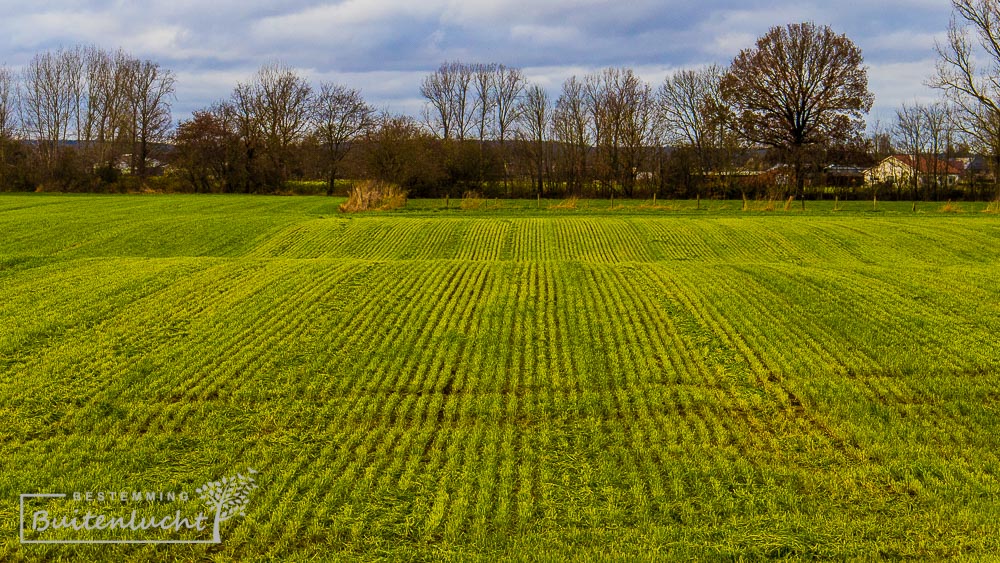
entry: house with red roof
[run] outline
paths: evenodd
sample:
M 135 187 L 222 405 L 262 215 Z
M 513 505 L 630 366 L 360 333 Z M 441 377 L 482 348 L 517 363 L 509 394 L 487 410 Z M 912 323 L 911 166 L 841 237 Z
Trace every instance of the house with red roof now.
M 957 160 L 946 160 L 931 156 L 922 156 L 915 158 L 911 155 L 897 154 L 885 158 L 875 166 L 865 171 L 865 180 L 868 185 L 879 184 L 911 185 L 916 174 L 918 184 L 922 186 L 936 184 L 940 186 L 951 186 L 956 184 L 965 170 L 965 166 Z

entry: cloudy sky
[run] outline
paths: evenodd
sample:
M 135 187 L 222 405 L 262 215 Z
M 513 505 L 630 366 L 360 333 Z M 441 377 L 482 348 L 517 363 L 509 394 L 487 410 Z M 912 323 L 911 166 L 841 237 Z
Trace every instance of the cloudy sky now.
M 421 79 L 443 61 L 498 62 L 523 68 L 529 78 L 557 94 L 563 79 L 609 66 L 630 66 L 655 86 L 673 70 L 713 63 L 725 64 L 773 25 L 810 20 L 846 34 L 863 50 L 877 104 L 872 116 L 886 122 L 900 103 L 934 98 L 935 93 L 923 86 L 934 67 L 934 39 L 943 37 L 951 13 L 947 0 L 622 0 L 343 0 L 339 2 L 231 0 L 174 0 L 165 2 L 109 1 L 0 0 L 0 63 L 17 68 L 39 51 L 92 43 L 110 49 L 122 47 L 134 55 L 155 60 L 176 73 L 178 79 L 174 113 L 177 119 L 228 95 L 237 82 L 247 80 L 262 63 L 280 61 L 299 70 L 314 82 L 335 81 L 361 89 L 369 101 L 381 108 L 416 115 L 422 104 L 418 90 Z

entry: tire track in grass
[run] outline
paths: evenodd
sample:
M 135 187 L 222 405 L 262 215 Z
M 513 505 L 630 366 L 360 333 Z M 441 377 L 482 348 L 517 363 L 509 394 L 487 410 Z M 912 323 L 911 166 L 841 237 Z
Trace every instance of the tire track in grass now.
M 137 366 L 168 352 L 176 343 L 176 338 L 160 341 L 154 346 L 128 358 L 106 353 L 111 341 L 125 349 L 147 340 L 148 333 L 134 330 L 135 320 L 144 318 L 142 312 L 152 309 L 155 313 L 145 314 L 148 325 L 153 325 L 165 318 L 173 318 L 196 311 L 200 305 L 183 299 L 170 299 L 169 295 L 187 292 L 177 290 L 177 286 L 188 287 L 194 284 L 184 282 L 214 277 L 215 270 L 227 268 L 226 264 L 199 271 L 198 275 L 164 287 L 122 307 L 118 315 L 105 318 L 84 336 L 84 341 L 93 351 L 81 353 L 81 340 L 67 340 L 43 356 L 38 356 L 33 371 L 45 371 L 55 362 L 72 366 L 74 387 L 71 391 L 78 397 L 89 397 L 83 409 L 75 409 L 70 418 L 65 419 L 67 429 L 70 423 L 85 423 L 95 406 L 120 402 L 123 394 L 130 396 L 137 392 L 147 393 L 155 390 L 158 381 L 170 380 L 175 376 L 171 370 L 155 373 L 154 378 L 144 377 L 141 382 L 131 378 L 123 381 L 112 377 L 123 371 L 130 373 L 137 371 Z M 112 431 L 112 418 L 96 421 L 101 431 Z M 63 385 L 58 377 L 48 381 L 52 385 Z M 89 385 L 89 389 L 77 390 L 80 383 Z M 130 383 L 137 383 L 142 386 L 132 390 Z
M 901 407 L 921 401 L 921 397 L 934 398 L 935 394 L 931 389 L 920 386 L 913 386 L 907 380 L 900 377 L 878 377 L 882 385 L 876 385 L 877 381 L 861 373 L 851 376 L 868 390 L 871 398 L 888 407 Z M 915 305 L 901 299 L 897 290 L 892 286 L 884 287 L 885 282 L 879 278 L 860 285 L 848 277 L 844 277 L 847 286 L 836 292 L 822 290 L 829 298 L 849 304 L 842 296 L 854 289 L 864 287 L 868 292 L 880 292 L 870 297 L 869 301 L 892 305 L 884 308 L 890 310 L 906 310 L 923 315 L 932 315 L 934 311 L 919 304 Z M 855 311 L 859 318 L 867 319 L 862 325 L 881 327 L 880 332 L 892 335 L 899 342 L 905 341 L 911 333 L 896 319 L 891 319 L 877 314 L 871 309 L 861 309 Z M 947 411 L 940 405 L 932 406 L 935 421 L 948 420 L 948 425 L 956 443 L 968 444 L 975 439 L 975 430 L 966 427 L 961 417 Z M 943 329 L 946 340 L 958 337 L 957 329 L 951 329 L 943 317 L 935 324 Z M 872 356 L 868 362 L 860 365 L 879 365 L 878 361 Z M 844 333 L 844 339 L 852 338 L 849 333 Z M 838 278 L 844 274 L 835 273 Z
M 273 369 L 273 360 L 264 359 L 272 355 L 251 355 L 240 352 L 244 350 L 266 350 L 281 344 L 277 341 L 287 336 L 292 341 L 297 341 L 304 331 L 303 316 L 308 317 L 315 308 L 315 301 L 310 298 L 316 288 L 328 284 L 330 279 L 341 279 L 344 273 L 337 268 L 311 278 L 313 283 L 299 287 L 295 278 L 271 285 L 257 294 L 267 305 L 263 307 L 252 307 L 258 315 L 246 317 L 248 328 L 231 339 L 232 352 L 219 356 L 200 370 L 203 375 L 201 381 L 182 392 L 176 404 L 205 403 L 211 404 L 215 400 L 221 406 L 240 401 L 243 396 L 257 397 L 268 394 L 258 382 L 271 379 L 269 371 Z M 167 412 L 159 423 L 166 431 L 177 431 L 188 423 L 184 415 L 191 412 L 181 409 L 177 416 Z M 136 428 L 147 429 L 158 419 L 151 414 L 132 423 Z M 269 319 L 280 318 L 281 322 L 271 322 L 264 331 L 251 328 L 261 324 L 259 319 Z M 277 269 L 279 278 L 287 274 L 287 270 Z M 299 306 L 303 301 L 311 302 L 304 310 Z M 235 377 L 243 374 L 250 374 L 245 377 Z M 298 291 L 289 291 L 292 286 Z M 281 310 L 290 313 L 280 314 Z M 286 297 L 281 299 L 274 296 Z
M 94 260 L 74 261 L 67 264 L 55 264 L 32 270 L 33 275 L 22 283 L 21 279 L 0 284 L 0 318 L 11 319 L 0 328 L 0 357 L 7 356 L 25 362 L 24 368 L 30 367 L 31 359 L 45 356 L 47 350 L 62 343 L 62 339 L 73 337 L 80 331 L 90 331 L 104 322 L 117 311 L 162 290 L 177 277 L 188 273 L 192 274 L 206 267 L 196 260 L 149 260 L 117 259 L 110 263 Z
M 452 357 L 445 357 L 437 371 L 439 380 L 432 385 L 436 393 L 442 397 L 442 405 L 436 416 L 437 424 L 458 428 L 463 435 L 467 429 L 460 415 L 465 409 L 461 402 L 469 395 L 463 392 L 462 381 L 457 379 L 466 375 L 461 365 L 466 347 L 466 341 L 460 341 L 456 347 L 443 350 Z M 456 307 L 452 316 L 446 320 L 445 328 L 457 330 L 462 334 L 469 334 L 471 327 L 470 323 L 476 316 L 475 311 L 479 306 L 481 296 L 488 280 L 489 268 L 484 265 L 477 265 L 471 273 L 472 277 L 458 302 L 465 302 L 461 308 Z M 462 465 L 452 465 L 460 461 L 454 455 L 449 457 L 448 464 L 438 482 L 437 499 L 448 498 L 454 493 L 454 478 Z M 461 503 L 459 509 L 450 510 L 449 520 L 454 519 L 459 527 L 463 526 L 466 518 L 467 498 L 459 494 L 455 500 Z M 456 449 L 463 440 L 459 439 L 448 446 Z M 443 385 L 439 382 L 444 378 Z M 467 457 L 463 450 L 462 455 Z
M 520 360 L 518 370 L 519 379 L 507 400 L 516 408 L 516 435 L 518 456 L 516 466 L 517 477 L 514 484 L 515 512 L 515 528 L 522 533 L 532 530 L 535 512 L 535 497 L 538 480 L 538 456 L 535 435 L 541 425 L 537 399 L 541 386 L 536 345 L 538 338 L 536 327 L 544 296 L 539 293 L 539 279 L 544 263 L 535 262 L 525 265 L 521 282 L 523 298 L 520 303 L 517 327 L 520 342 L 516 348 Z M 552 230 L 548 224 L 545 233 L 551 238 Z
M 331 479 L 332 485 L 323 498 L 323 506 L 342 506 L 356 486 L 354 477 L 365 463 L 356 453 L 362 445 L 377 429 L 373 423 L 374 419 L 361 414 L 358 421 L 368 423 L 350 425 L 332 435 L 330 441 L 314 456 L 307 450 L 296 459 L 296 466 L 290 472 L 297 475 L 313 463 L 313 458 L 334 461 L 328 465 L 328 473 L 340 475 L 338 479 Z M 347 414 L 362 411 L 363 400 L 368 397 L 366 390 L 355 387 L 353 393 L 348 393 L 348 384 L 364 384 L 364 380 L 345 378 L 337 393 L 330 393 L 336 388 L 332 385 L 318 389 L 317 398 L 334 397 L 354 398 L 337 402 L 326 402 L 314 411 L 316 415 L 303 426 L 318 429 L 331 421 L 343 421 L 349 423 L 356 418 Z M 331 330 L 330 333 L 338 338 L 333 342 L 349 347 L 349 335 L 366 340 L 379 329 L 382 318 L 378 313 L 386 301 L 378 299 L 360 300 L 362 307 L 355 310 L 347 309 L 342 317 L 349 326 L 356 326 L 360 320 L 359 332 L 351 332 L 347 326 L 340 330 Z M 407 276 L 398 276 L 395 285 L 383 289 L 390 295 L 403 294 L 402 303 L 408 302 L 416 294 L 424 289 L 418 284 L 413 284 Z M 415 309 L 411 308 L 408 313 L 414 313 Z M 405 291 L 409 291 L 409 300 Z
M 443 401 L 440 397 L 440 393 L 434 393 L 434 397 L 430 402 L 430 406 L 425 408 L 424 417 L 424 424 L 439 426 L 442 422 L 441 415 L 445 406 Z M 385 461 L 378 461 L 389 459 L 388 455 L 379 455 L 377 451 L 373 457 L 375 465 L 368 465 L 366 471 L 376 475 L 381 472 L 381 465 Z M 469 277 L 463 273 L 462 277 L 458 279 L 457 284 L 453 278 L 452 283 L 453 291 L 459 291 L 461 285 L 466 283 Z M 446 326 L 451 320 L 444 316 L 439 316 L 435 322 L 439 325 L 443 324 Z M 439 359 L 436 359 L 430 363 L 430 372 L 435 366 L 440 368 L 436 371 L 441 372 Z M 435 432 L 435 441 L 440 442 L 447 439 L 446 435 L 443 436 L 440 432 Z M 420 392 L 425 397 L 430 396 L 431 389 L 427 389 L 426 384 Z M 395 442 L 384 447 L 386 452 L 390 452 L 396 446 Z M 389 412 L 394 407 L 386 405 L 385 407 L 379 409 L 382 413 Z M 436 332 L 436 327 L 432 326 L 430 330 L 421 331 L 425 334 L 431 334 Z M 453 296 L 444 302 L 455 302 L 456 298 Z M 434 470 L 433 464 L 437 462 L 432 461 L 431 464 L 430 474 L 433 474 Z M 451 314 L 456 315 L 461 315 L 462 311 L 456 310 Z M 380 384 L 376 389 L 381 391 L 384 385 Z M 392 394 L 391 389 L 387 389 L 386 392 Z M 475 300 L 467 299 L 470 304 Z M 421 360 L 417 360 L 422 364 L 426 363 Z M 427 401 L 421 400 L 422 405 Z M 444 498 L 439 494 L 438 499 Z M 431 383 L 436 386 L 436 381 Z M 432 451 L 439 449 L 435 447 Z M 374 411 L 371 415 L 375 416 Z
M 510 283 L 510 279 L 521 269 L 521 265 L 509 262 L 494 268 L 494 297 L 491 301 L 491 314 L 487 318 L 484 355 L 490 361 L 483 373 L 489 376 L 480 380 L 480 395 L 476 398 L 488 428 L 484 433 L 483 450 L 481 454 L 482 466 L 478 474 L 475 513 L 472 517 L 471 526 L 479 542 L 501 529 L 498 515 L 501 498 L 499 491 L 502 471 L 500 453 L 500 445 L 507 428 L 511 427 L 512 422 L 505 414 L 507 408 L 506 399 L 507 379 L 510 375 L 506 362 L 500 365 L 495 358 L 509 358 L 514 330 L 513 323 L 516 307 L 510 304 L 515 301 L 520 285 Z
M 402 331 L 404 326 L 411 329 L 417 328 L 435 327 L 439 321 L 436 308 L 426 308 L 413 307 L 411 311 L 420 317 L 410 316 L 405 324 L 397 324 L 397 334 L 383 340 L 381 348 L 372 349 L 359 371 L 363 373 L 381 373 L 381 377 L 368 384 L 359 381 L 360 386 L 353 389 L 358 402 L 347 412 L 354 413 L 361 411 L 360 421 L 367 422 L 370 430 L 353 450 L 369 451 L 380 441 L 388 426 L 387 419 L 405 394 L 415 394 L 418 398 L 416 412 L 397 413 L 396 417 L 422 424 L 427 422 L 428 415 L 427 404 L 429 396 L 423 388 L 408 388 L 413 385 L 403 381 L 396 381 L 395 390 L 387 389 L 390 379 L 399 377 L 393 374 L 397 365 L 392 363 L 385 367 L 379 366 L 386 347 L 392 347 L 397 340 L 406 340 Z M 462 272 L 440 263 L 430 263 L 425 266 L 432 272 L 440 272 L 435 281 L 434 289 L 451 286 L 452 295 L 457 287 L 455 281 Z M 349 485 L 364 465 L 364 460 L 357 459 L 348 466 L 339 481 Z M 413 284 L 421 289 L 414 291 L 413 302 L 427 289 L 423 284 Z M 401 364 L 412 351 L 411 347 L 396 356 Z M 418 339 L 418 344 L 430 338 L 430 332 L 424 329 Z M 422 386 L 422 372 L 414 369 L 414 376 Z
M 496 261 L 501 259 L 504 251 L 504 244 L 509 236 L 510 223 L 491 220 L 472 220 L 467 234 L 456 254 L 456 259 L 465 259 L 479 261 Z
M 620 331 L 615 331 L 620 338 L 616 345 L 627 353 L 623 359 L 624 365 L 632 367 L 625 372 L 634 373 L 640 377 L 626 378 L 626 386 L 617 390 L 619 404 L 626 404 L 631 412 L 622 428 L 628 433 L 623 435 L 630 447 L 636 469 L 636 475 L 630 487 L 635 505 L 641 510 L 640 518 L 648 519 L 667 510 L 665 488 L 660 473 L 663 460 L 656 454 L 662 444 L 657 427 L 654 423 L 655 414 L 659 409 L 659 401 L 654 401 L 650 393 L 650 384 L 655 383 L 656 377 L 651 381 L 645 381 L 656 371 L 648 356 L 635 354 L 636 349 L 649 350 L 652 346 L 652 340 L 647 331 L 648 323 L 637 324 L 636 308 L 645 296 L 634 290 L 629 281 L 638 267 L 618 265 L 605 272 L 608 286 L 618 314 L 624 321 L 615 324 Z
M 323 344 L 340 372 L 357 372 L 368 365 L 359 362 L 370 362 L 374 356 L 376 348 L 399 338 L 403 331 L 412 325 L 412 319 L 424 311 L 420 308 L 406 306 L 415 302 L 418 295 L 427 290 L 413 278 L 432 284 L 439 284 L 450 272 L 443 269 L 428 270 L 426 264 L 406 263 L 378 264 L 377 270 L 387 272 L 383 275 L 393 279 L 392 285 L 362 288 L 338 312 L 339 323 L 331 326 L 327 332 L 332 338 Z M 367 378 L 342 377 L 337 380 L 329 379 L 327 385 L 315 390 L 318 397 L 339 397 L 353 395 L 356 400 L 368 393 Z M 353 410 L 345 409 L 340 415 Z
M 557 282 L 561 272 L 560 263 L 549 263 L 545 265 L 541 292 L 544 297 L 544 314 L 538 316 L 537 332 L 545 337 L 537 340 L 540 356 L 545 358 L 543 369 L 548 385 L 544 386 L 542 401 L 542 423 L 539 433 L 539 449 L 542 454 L 538 462 L 539 470 L 537 485 L 539 490 L 538 509 L 541 516 L 543 530 L 552 529 L 565 519 L 564 513 L 570 508 L 560 502 L 558 457 L 561 453 L 557 444 L 558 438 L 566 429 L 567 410 L 570 402 L 567 398 L 572 373 L 566 370 L 566 363 L 560 311 L 560 306 L 569 295 L 561 292 Z
M 526 304 L 529 300 L 528 291 L 532 264 L 518 264 L 510 270 L 514 279 L 511 289 L 511 304 L 507 318 L 507 348 L 510 352 L 505 368 L 505 377 L 499 394 L 502 400 L 504 422 L 499 426 L 502 430 L 495 502 L 496 508 L 494 521 L 497 530 L 520 531 L 521 522 L 518 517 L 518 501 L 519 490 L 517 468 L 520 464 L 519 455 L 521 449 L 514 444 L 523 445 L 521 422 L 525 413 L 520 403 L 519 393 L 524 389 L 523 378 L 525 371 L 525 338 L 522 321 Z
M 444 537 L 448 542 L 459 542 L 475 530 L 473 522 L 477 515 L 473 499 L 473 486 L 476 476 L 484 470 L 480 451 L 484 435 L 484 425 L 480 420 L 475 408 L 478 400 L 474 385 L 467 389 L 463 388 L 460 397 L 462 403 L 458 424 L 468 431 L 467 438 L 463 440 L 462 463 L 460 467 L 460 474 L 452 475 L 452 486 L 455 491 L 452 509 L 445 524 Z
M 742 428 L 736 424 L 731 414 L 739 403 L 730 383 L 721 380 L 697 353 L 690 342 L 686 342 L 681 338 L 679 329 L 669 315 L 655 305 L 650 296 L 664 290 L 657 290 L 650 267 L 637 268 L 641 275 L 620 277 L 619 283 L 627 289 L 626 294 L 638 297 L 634 300 L 638 308 L 631 317 L 633 328 L 640 343 L 640 349 L 653 351 L 652 359 L 656 360 L 655 368 L 650 360 L 646 369 L 659 371 L 663 369 L 661 358 L 666 358 L 675 371 L 678 382 L 685 379 L 682 374 L 694 375 L 712 399 L 707 406 L 709 413 L 706 419 L 712 421 L 715 432 L 715 443 L 720 446 L 735 448 L 740 455 L 750 459 L 764 444 L 756 440 L 753 432 L 746 432 L 747 427 L 759 429 L 760 423 L 744 413 Z M 658 409 L 654 408 L 660 427 L 668 424 Z M 656 330 L 647 330 L 651 326 Z M 669 342 L 671 347 L 664 347 Z
M 713 305 L 692 286 L 688 286 L 681 275 L 663 281 L 672 285 L 672 292 L 687 305 L 689 313 L 699 320 L 702 325 L 709 328 L 720 340 L 724 346 L 739 353 L 750 367 L 750 373 L 754 375 L 758 387 L 775 407 L 780 406 L 784 407 L 789 400 L 786 392 L 769 381 L 762 374 L 769 374 L 771 369 L 766 362 L 741 335 Z M 769 451 L 778 452 L 782 451 L 778 435 L 774 433 L 773 420 L 765 426 L 767 431 L 765 435 L 769 442 Z M 705 270 L 699 269 L 701 275 Z M 766 414 L 760 410 L 762 417 Z M 703 279 L 702 284 L 708 284 Z M 765 405 L 759 405 L 758 410 Z
M 247 372 L 261 356 L 251 357 L 240 350 L 269 350 L 276 339 L 283 334 L 296 337 L 304 331 L 300 318 L 316 310 L 316 302 L 313 295 L 319 287 L 330 284 L 331 280 L 341 280 L 346 274 L 340 269 L 326 270 L 316 277 L 308 276 L 308 282 L 302 283 L 292 275 L 289 266 L 294 266 L 294 263 L 274 264 L 276 283 L 259 286 L 260 292 L 243 302 L 251 312 L 245 313 L 241 320 L 244 328 L 221 346 L 221 353 L 211 362 L 202 367 L 206 377 L 183 394 L 181 400 L 203 399 L 214 395 L 220 398 L 232 397 L 239 386 L 228 388 L 229 396 L 221 393 L 226 388 L 225 377 L 212 377 L 211 374 L 239 375 Z M 311 302 L 305 311 L 292 312 L 304 302 Z M 231 328 L 231 321 L 227 320 L 219 323 Z M 263 302 L 263 306 L 256 305 L 257 298 Z M 260 362 L 258 370 L 263 367 L 265 362 Z M 244 379 L 237 377 L 234 381 L 239 382 Z M 289 330 L 294 323 L 296 330 Z M 283 310 L 288 314 L 280 314 Z
M 458 416 L 452 419 L 454 423 L 468 429 L 471 437 L 462 441 L 465 445 L 460 475 L 453 475 L 452 483 L 458 483 L 453 507 L 445 524 L 444 537 L 448 542 L 458 542 L 476 529 L 473 522 L 477 515 L 472 499 L 475 476 L 483 472 L 480 450 L 483 442 L 484 428 L 479 410 L 479 396 L 482 390 L 477 385 L 483 376 L 482 361 L 475 345 L 471 351 L 464 340 L 460 349 L 455 354 L 465 369 L 460 370 L 461 378 L 457 384 L 456 407 Z M 458 330 L 465 335 L 479 335 L 483 330 L 483 309 L 489 307 L 495 294 L 497 279 L 494 268 L 490 266 L 480 268 L 481 281 L 477 280 L 478 290 L 468 298 L 471 309 L 464 311 L 460 317 L 461 325 Z
M 615 324 L 615 330 L 611 330 L 614 350 L 627 350 L 631 355 L 631 347 L 625 343 L 634 341 L 635 335 L 622 336 L 619 341 L 617 331 L 631 329 L 631 321 L 632 311 L 626 307 L 622 297 L 619 292 L 618 280 L 610 279 L 603 279 L 595 282 L 603 287 L 608 287 L 607 291 L 614 303 L 616 310 L 620 313 Z M 695 444 L 711 444 L 711 434 L 706 431 L 707 426 L 697 413 L 690 410 L 680 413 L 696 438 Z M 636 365 L 633 359 L 619 360 L 618 364 L 632 364 L 635 371 L 642 371 L 640 366 Z
M 698 229 L 693 228 L 695 221 L 681 218 L 661 218 L 644 217 L 632 219 L 638 227 L 651 250 L 650 260 L 694 260 L 711 262 L 719 259 L 719 255 L 715 248 L 707 242 L 708 231 L 714 230 L 714 224 L 704 220 L 698 221 Z
M 762 343 L 769 340 L 758 327 L 765 326 L 780 334 L 791 334 L 796 332 L 793 328 L 802 330 L 808 335 L 805 341 L 808 351 L 812 353 L 798 355 L 809 360 L 817 356 L 825 358 L 817 368 L 838 361 L 834 353 L 817 343 L 821 341 L 835 343 L 835 338 L 825 332 L 819 325 L 809 322 L 807 317 L 798 318 L 795 327 L 786 326 L 787 322 L 759 304 L 763 301 L 775 301 L 777 296 L 767 294 L 759 283 L 753 292 L 747 292 L 745 285 L 737 286 L 732 277 L 712 276 L 712 285 L 735 301 L 732 310 L 749 312 L 762 322 L 742 322 L 736 333 L 742 335 L 744 353 L 748 352 L 756 356 L 756 362 L 763 370 L 758 372 L 758 383 L 773 390 L 768 393 L 777 398 L 791 424 L 802 427 L 806 434 L 817 433 L 839 454 L 855 460 L 863 459 L 863 454 L 853 445 L 853 441 L 845 438 L 827 422 L 811 411 L 799 398 L 800 390 L 793 390 L 787 378 L 797 373 L 781 347 L 767 347 Z M 756 300 L 746 299 L 747 294 L 759 296 Z M 770 359 L 758 350 L 769 350 Z M 734 315 L 738 319 L 745 318 L 740 315 Z M 717 319 L 722 315 L 716 310 Z M 711 302 L 710 307 L 715 308 L 715 304 Z M 776 329 L 785 326 L 784 330 Z
M 646 485 L 639 469 L 641 461 L 631 445 L 645 442 L 636 432 L 632 422 L 637 415 L 625 390 L 632 391 L 636 386 L 628 375 L 638 369 L 630 357 L 623 336 L 617 333 L 623 328 L 622 323 L 600 322 L 600 339 L 604 345 L 610 367 L 600 382 L 599 393 L 604 410 L 599 426 L 617 462 L 611 466 L 622 468 L 624 479 L 620 482 L 612 476 L 605 474 L 608 483 L 605 490 L 605 496 L 611 506 L 611 513 L 605 516 L 616 518 L 623 515 L 621 506 L 627 494 L 635 490 L 631 504 L 637 508 L 641 499 L 646 498 Z M 590 264 L 585 270 L 589 279 L 587 287 L 594 288 L 595 292 L 587 292 L 588 310 L 602 311 L 598 303 L 597 288 L 601 289 L 600 294 L 603 298 L 603 310 L 607 316 L 602 316 L 602 320 L 619 319 L 624 311 L 615 285 L 605 271 L 609 267 Z

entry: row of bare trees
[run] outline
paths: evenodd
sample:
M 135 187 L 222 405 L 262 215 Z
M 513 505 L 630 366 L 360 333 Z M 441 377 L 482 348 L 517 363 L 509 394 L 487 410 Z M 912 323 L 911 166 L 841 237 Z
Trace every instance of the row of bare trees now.
M 119 159 L 127 156 L 127 165 L 140 179 L 145 177 L 153 148 L 168 139 L 172 129 L 170 107 L 175 85 L 174 74 L 153 61 L 136 58 L 121 50 L 113 52 L 94 47 L 77 47 L 36 54 L 18 73 L 0 67 L 0 181 L 11 182 L 12 171 L 18 171 L 20 181 L 39 184 L 52 183 L 61 188 L 86 187 L 95 170 L 106 175 L 117 170 Z
M 560 192 L 634 195 L 639 184 L 650 190 L 661 190 L 667 182 L 670 164 L 683 163 L 686 181 L 726 167 L 739 143 L 724 126 L 719 102 L 719 85 L 723 71 L 717 66 L 677 72 L 656 89 L 628 68 L 613 68 L 566 80 L 554 101 L 543 87 L 529 82 L 521 70 L 497 64 L 471 64 L 448 61 L 424 79 L 420 90 L 426 100 L 423 123 L 441 144 L 452 147 L 448 166 L 455 184 L 488 186 L 502 182 L 504 192 L 510 194 L 512 173 L 522 186 L 528 182 L 536 193 Z M 459 147 L 475 141 L 477 150 L 471 153 Z M 686 158 L 667 158 L 673 153 Z
M 333 193 L 338 176 L 372 177 L 402 184 L 417 195 L 458 195 L 469 189 L 493 195 L 513 195 L 566 193 L 635 195 L 638 184 L 651 191 L 665 187 L 670 151 L 665 146 L 691 143 L 693 177 L 722 166 L 717 155 L 724 142 L 738 146 L 719 120 L 718 86 L 721 72 L 717 67 L 677 73 L 656 90 L 628 68 L 611 68 L 566 82 L 554 102 L 544 88 L 529 82 L 520 69 L 498 64 L 469 64 L 449 61 L 427 76 L 419 88 L 427 101 L 421 120 L 374 110 L 357 90 L 328 82 L 315 87 L 292 69 L 276 64 L 263 66 L 251 80 L 237 85 L 230 96 L 180 123 L 175 136 L 176 162 L 195 191 L 279 192 L 289 179 L 322 177 L 327 183 L 327 193 Z
M 327 194 L 333 193 L 343 160 L 353 146 L 369 135 L 379 120 L 376 112 L 363 98 L 359 90 L 325 82 L 315 89 L 305 78 L 289 67 L 276 63 L 262 66 L 250 81 L 237 84 L 229 98 L 194 113 L 192 119 L 180 122 L 175 136 L 176 158 L 188 181 L 195 190 L 256 193 L 282 190 L 288 179 L 322 177 L 327 183 Z
M 972 152 L 992 156 L 994 172 L 1000 168 L 1000 8 L 994 0 L 952 0 L 954 14 L 946 41 L 938 45 L 939 63 L 932 85 L 946 94 L 942 103 L 903 105 L 891 129 L 864 139 L 864 117 L 873 104 L 861 51 L 850 39 L 814 22 L 773 27 L 728 65 L 676 71 L 659 84 L 647 83 L 630 68 L 610 68 L 566 80 L 556 95 L 529 81 L 521 69 L 495 63 L 446 62 L 425 77 L 418 88 L 426 103 L 420 119 L 375 110 L 356 89 L 333 83 L 312 84 L 296 70 L 277 63 L 263 66 L 250 79 L 235 86 L 231 94 L 171 128 L 170 104 L 176 83 L 173 73 L 152 61 L 88 46 L 40 53 L 17 72 L 0 66 L 0 185 L 92 187 L 95 182 L 114 182 L 123 168 L 143 182 L 154 156 L 170 161 L 176 179 L 189 191 L 268 192 L 286 191 L 289 180 L 323 179 L 328 195 L 335 192 L 339 178 L 375 178 L 398 183 L 416 195 L 456 195 L 471 189 L 490 195 L 723 195 L 774 188 L 805 199 L 807 184 L 821 185 L 827 163 L 869 166 L 885 155 L 902 153 L 947 167 L 950 156 Z M 936 197 L 922 192 L 914 175 L 911 197 Z

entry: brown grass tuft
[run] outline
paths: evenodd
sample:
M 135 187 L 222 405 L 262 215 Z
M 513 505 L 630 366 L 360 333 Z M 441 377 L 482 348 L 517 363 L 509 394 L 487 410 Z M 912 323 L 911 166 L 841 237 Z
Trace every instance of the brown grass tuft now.
M 944 205 L 938 210 L 943 213 L 961 213 L 965 210 L 959 205 L 948 200 L 945 205 Z
M 743 211 L 759 212 L 764 211 L 769 212 L 775 210 L 776 204 L 774 200 L 770 198 L 766 200 L 750 200 L 744 199 L 743 206 Z
M 366 180 L 354 185 L 350 190 L 348 200 L 339 206 L 340 213 L 348 213 L 375 210 L 385 211 L 404 207 L 406 203 L 406 192 L 396 185 L 380 181 Z
M 577 196 L 570 196 L 568 199 L 562 200 L 556 204 L 550 204 L 549 207 L 551 209 L 577 209 L 578 201 Z
M 989 203 L 983 211 L 985 213 L 989 213 L 993 214 L 1000 213 L 1000 198 Z
M 487 206 L 487 203 L 478 192 L 471 190 L 464 192 L 460 206 L 464 210 L 477 210 L 482 209 Z

